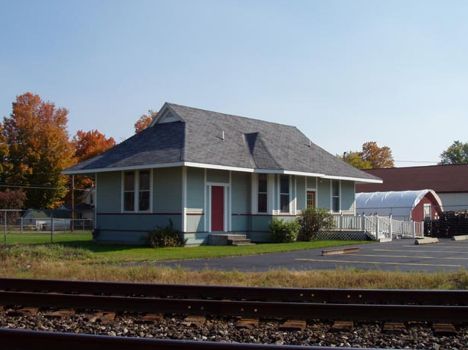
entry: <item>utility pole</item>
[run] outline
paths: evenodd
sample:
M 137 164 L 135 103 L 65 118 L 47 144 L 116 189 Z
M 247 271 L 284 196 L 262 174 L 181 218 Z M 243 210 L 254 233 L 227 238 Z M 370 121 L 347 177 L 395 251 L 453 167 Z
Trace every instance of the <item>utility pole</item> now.
M 71 178 L 71 232 L 74 232 L 74 226 L 75 213 L 75 209 L 74 190 L 74 175 L 72 175 Z

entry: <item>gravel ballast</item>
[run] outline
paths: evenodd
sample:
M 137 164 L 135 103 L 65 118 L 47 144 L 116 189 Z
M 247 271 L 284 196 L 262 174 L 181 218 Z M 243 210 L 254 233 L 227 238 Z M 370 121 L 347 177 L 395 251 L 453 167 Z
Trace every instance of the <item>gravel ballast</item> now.
M 114 336 L 145 337 L 165 339 L 194 340 L 204 341 L 305 345 L 389 348 L 432 349 L 468 349 L 468 329 L 466 325 L 457 327 L 457 335 L 443 336 L 434 334 L 430 323 L 410 323 L 403 331 L 396 333 L 382 332 L 383 323 L 357 323 L 351 331 L 337 331 L 331 330 L 331 322 L 309 322 L 304 330 L 298 331 L 288 331 L 280 330 L 281 321 L 260 321 L 258 327 L 250 329 L 236 328 L 236 318 L 208 318 L 203 325 L 197 326 L 184 324 L 184 318 L 180 316 L 167 317 L 151 322 L 141 322 L 141 316 L 126 314 L 116 316 L 114 320 L 103 323 L 99 320 L 93 320 L 93 313 L 79 313 L 63 318 L 48 316 L 46 312 L 39 312 L 34 315 L 22 315 L 6 310 L 0 312 L 0 327 L 7 328 L 21 328 L 35 330 L 94 334 Z

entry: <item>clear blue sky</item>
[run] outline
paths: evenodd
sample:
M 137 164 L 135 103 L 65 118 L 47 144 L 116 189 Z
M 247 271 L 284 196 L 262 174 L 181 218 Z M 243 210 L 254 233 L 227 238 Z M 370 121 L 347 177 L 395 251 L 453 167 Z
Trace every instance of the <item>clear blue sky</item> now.
M 44 1 L 0 0 L 0 116 L 9 115 L 14 96 L 30 90 L 70 110 L 69 130 L 73 133 L 80 129 L 97 129 L 121 141 L 132 134 L 134 120 L 149 109 L 158 109 L 166 101 L 296 125 L 316 143 L 333 153 L 359 148 L 364 141 L 372 140 L 391 147 L 397 160 L 437 161 L 441 152 L 454 140 L 468 141 L 468 1 L 254 1 L 250 0 L 238 1 L 103 1 Z

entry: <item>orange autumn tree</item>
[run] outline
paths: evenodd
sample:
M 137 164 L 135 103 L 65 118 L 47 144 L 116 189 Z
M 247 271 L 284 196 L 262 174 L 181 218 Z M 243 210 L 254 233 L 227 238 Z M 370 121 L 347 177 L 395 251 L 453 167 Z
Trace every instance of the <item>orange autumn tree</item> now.
M 4 118 L 2 134 L 8 150 L 6 161 L 8 170 L 3 175 L 7 184 L 25 186 L 30 187 L 24 189 L 26 196 L 25 206 L 32 208 L 51 208 L 59 206 L 67 191 L 67 177 L 61 174 L 62 170 L 71 165 L 73 161 L 73 148 L 70 142 L 67 130 L 68 112 L 65 108 L 58 108 L 51 102 L 43 102 L 39 95 L 28 92 L 17 97 L 12 106 L 12 112 L 10 116 Z
M 390 168 L 394 166 L 394 162 L 391 149 L 387 146 L 379 147 L 377 143 L 373 141 L 363 143 L 362 147 L 362 151 L 353 151 L 345 152 L 341 158 L 348 163 L 353 166 L 360 169 Z
M 116 145 L 115 139 L 111 137 L 107 138 L 104 134 L 96 130 L 87 131 L 79 130 L 73 138 L 72 143 L 74 147 L 75 151 L 75 158 L 77 162 L 81 162 L 85 160 L 89 159 L 106 151 Z
M 148 113 L 143 115 L 134 123 L 135 133 L 138 133 L 147 128 L 151 123 L 157 115 L 157 112 L 156 112 L 152 110 L 148 110 Z
M 72 143 L 75 151 L 74 158 L 76 163 L 84 161 L 100 154 L 115 146 L 116 142 L 112 137 L 107 138 L 104 134 L 96 130 L 87 131 L 79 130 L 72 139 Z M 87 189 L 93 187 L 93 180 L 86 176 L 75 176 L 75 183 L 74 187 L 79 190 Z M 76 194 L 80 195 L 80 191 Z

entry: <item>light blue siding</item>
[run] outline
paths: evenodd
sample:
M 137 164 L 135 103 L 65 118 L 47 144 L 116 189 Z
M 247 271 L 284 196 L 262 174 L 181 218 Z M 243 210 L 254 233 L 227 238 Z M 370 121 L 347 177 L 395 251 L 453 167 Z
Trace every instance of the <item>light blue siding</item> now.
M 198 168 L 187 168 L 187 209 L 197 209 L 202 210 L 204 207 L 204 169 Z
M 297 192 L 297 209 L 302 211 L 305 207 L 305 193 L 306 189 L 305 186 L 306 182 L 306 178 L 301 176 L 297 176 L 296 178 L 297 184 L 296 182 Z
M 329 210 L 331 209 L 330 205 L 331 205 L 330 201 L 331 201 L 330 183 L 330 179 L 319 179 L 318 182 L 318 202 L 317 207 Z
M 229 171 L 220 170 L 208 169 L 207 172 L 207 180 L 208 182 L 229 183 Z
M 133 243 L 136 244 L 144 244 L 148 233 L 157 227 L 164 227 L 168 225 L 171 219 L 175 228 L 179 228 L 181 224 L 181 215 L 167 215 L 145 214 L 114 214 L 110 215 L 106 214 L 98 214 L 98 222 L 99 236 L 96 238 L 101 241 Z
M 341 210 L 342 210 L 344 214 L 354 214 L 355 202 L 355 193 L 354 182 L 348 181 L 341 181 Z
M 98 173 L 97 176 L 98 189 L 97 192 L 97 207 L 99 212 L 114 213 L 121 213 L 121 172 L 109 172 L 107 173 Z
M 232 173 L 232 181 L 231 185 L 232 187 L 231 191 L 232 195 L 232 214 L 243 214 L 250 213 L 251 209 L 251 198 L 250 194 L 251 178 L 251 174 L 247 173 Z
M 153 211 L 149 213 L 121 213 L 121 172 L 98 173 L 97 203 L 98 207 L 97 224 L 99 231 L 98 239 L 102 241 L 141 244 L 145 242 L 148 232 L 159 226 L 164 227 L 172 220 L 175 228 L 181 231 L 182 215 L 182 168 L 153 169 Z M 273 217 L 289 220 L 295 219 L 294 215 L 252 215 L 251 173 L 231 172 L 231 198 L 227 199 L 231 207 L 231 232 L 246 233 L 254 242 L 270 241 L 269 227 Z M 189 245 L 207 243 L 209 234 L 205 225 L 205 218 L 209 213 L 205 211 L 205 202 L 208 198 L 204 169 L 187 167 L 187 184 L 186 231 L 184 235 Z M 300 176 L 291 176 L 291 200 L 296 199 L 296 208 L 302 211 L 305 207 L 307 188 L 316 188 L 316 178 Z M 354 181 L 341 181 L 341 208 L 344 214 L 354 214 Z M 330 210 L 330 179 L 317 179 L 317 193 L 318 207 Z M 208 169 L 206 181 L 229 184 L 229 171 L 214 170 Z M 271 176 L 274 183 L 272 196 L 275 210 L 279 209 L 279 197 L 278 188 L 279 175 Z
M 153 170 L 153 211 L 157 213 L 182 213 L 182 170 L 179 166 L 175 168 L 165 168 Z

